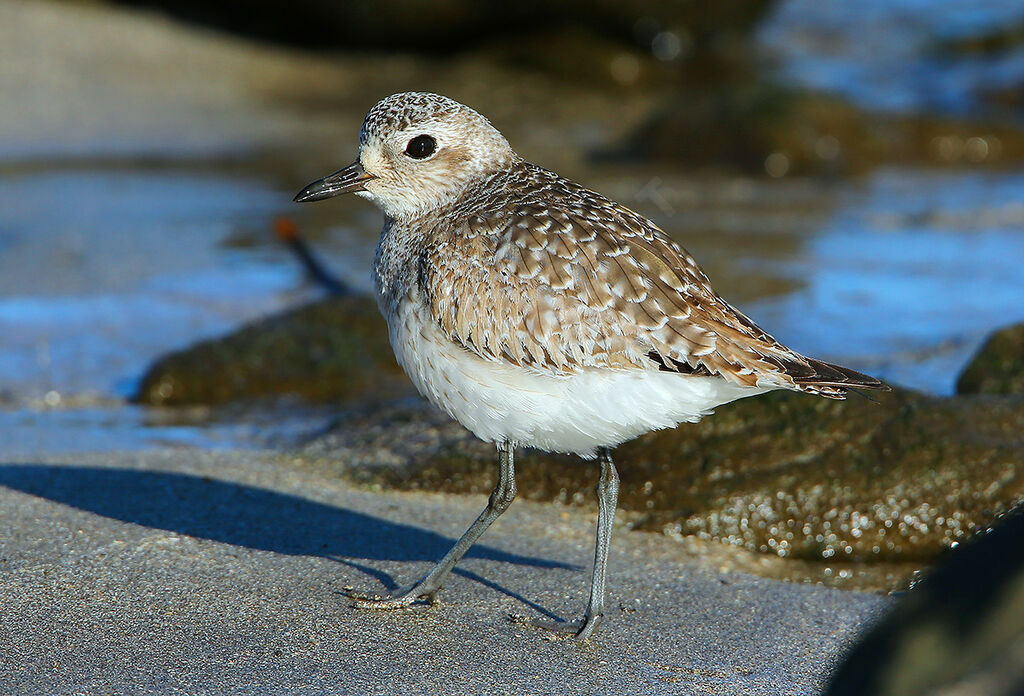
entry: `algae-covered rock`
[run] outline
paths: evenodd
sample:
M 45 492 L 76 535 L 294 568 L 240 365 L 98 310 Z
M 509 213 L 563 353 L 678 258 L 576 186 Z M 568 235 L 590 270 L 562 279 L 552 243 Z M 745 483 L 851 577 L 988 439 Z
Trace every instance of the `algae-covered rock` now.
M 924 397 L 904 390 L 878 397 L 878 403 L 854 396 L 846 402 L 828 401 L 800 394 L 778 393 L 737 403 L 696 427 L 659 432 L 622 447 L 632 485 L 627 504 L 635 510 L 651 498 L 655 503 L 640 523 L 647 528 L 665 528 L 723 540 L 755 550 L 809 559 L 856 560 L 923 560 L 960 539 L 1024 496 L 1020 467 L 1024 433 L 1024 402 Z
M 1024 22 L 1000 23 L 983 30 L 935 42 L 931 51 L 937 56 L 944 59 L 980 56 L 990 56 L 1010 53 L 1019 49 L 1024 45 Z
M 872 401 L 853 394 L 848 401 L 834 401 L 783 391 L 726 405 L 700 423 L 652 433 L 619 447 L 615 454 L 622 480 L 620 507 L 634 526 L 679 535 L 692 534 L 782 556 L 829 561 L 924 561 L 963 537 L 1024 497 L 1021 454 L 1024 450 L 1024 399 L 975 397 L 937 398 L 900 390 Z M 455 426 L 446 434 L 432 422 L 429 437 L 411 434 L 406 418 L 403 442 L 419 441 L 419 449 L 392 457 L 379 454 L 397 446 L 385 436 L 360 442 L 358 451 L 374 453 L 390 466 L 348 471 L 358 480 L 398 487 L 465 492 L 489 492 L 495 464 L 493 447 L 478 443 Z M 517 461 L 521 494 L 538 501 L 588 502 L 597 467 L 581 465 L 577 458 L 523 451 Z M 362 457 L 361 466 L 371 464 L 372 457 Z M 365 422 L 353 426 L 366 434 Z M 341 457 L 355 456 L 350 448 Z
M 998 330 L 991 335 L 958 378 L 956 386 L 957 392 L 963 394 L 987 393 L 992 394 L 1024 394 L 1024 323 Z
M 702 166 L 724 167 L 777 176 L 800 174 L 858 174 L 888 163 L 952 166 L 1004 166 L 1024 158 L 1024 130 L 996 121 L 987 122 L 937 116 L 873 114 L 837 96 L 797 90 L 762 82 L 741 80 L 698 89 L 685 89 L 667 97 L 619 148 L 604 154 L 611 157 L 636 157 Z
M 410 394 L 413 388 L 395 361 L 388 341 L 386 326 L 373 301 L 369 298 L 346 296 L 326 299 L 248 325 L 225 337 L 209 340 L 159 359 L 145 374 L 135 401 L 153 405 L 176 405 L 211 404 L 283 394 L 294 394 L 314 402 L 379 401 Z

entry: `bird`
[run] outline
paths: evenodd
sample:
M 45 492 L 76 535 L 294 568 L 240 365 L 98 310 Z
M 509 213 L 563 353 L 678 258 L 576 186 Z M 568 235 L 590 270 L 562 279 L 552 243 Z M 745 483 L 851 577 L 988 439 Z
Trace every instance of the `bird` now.
M 293 200 L 308 203 L 351 192 L 374 203 L 385 216 L 373 264 L 374 287 L 395 356 L 420 394 L 497 450 L 497 481 L 484 510 L 433 569 L 416 582 L 384 595 L 349 593 L 356 607 L 390 609 L 434 602 L 447 576 L 466 552 L 516 498 L 514 459 L 517 446 L 574 455 L 599 464 L 597 532 L 589 598 L 581 620 L 530 622 L 537 626 L 586 640 L 593 636 L 605 613 L 607 565 L 619 485 L 612 449 L 647 432 L 697 421 L 721 404 L 779 389 L 843 399 L 851 389 L 889 389 L 874 377 L 799 354 L 783 345 L 719 295 L 692 256 L 651 220 L 608 198 L 521 157 L 483 114 L 450 98 L 426 92 L 404 92 L 385 97 L 369 110 L 360 129 L 357 161 L 303 188 Z

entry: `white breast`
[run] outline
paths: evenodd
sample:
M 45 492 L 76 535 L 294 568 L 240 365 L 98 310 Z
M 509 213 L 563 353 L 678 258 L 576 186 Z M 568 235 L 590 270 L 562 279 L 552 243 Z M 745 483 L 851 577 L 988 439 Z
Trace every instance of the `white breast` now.
M 418 302 L 400 301 L 388 317 L 390 340 L 397 359 L 420 393 L 486 442 L 499 442 L 508 440 L 547 451 L 573 453 L 591 459 L 599 447 L 611 447 L 655 429 L 674 427 L 682 422 L 695 422 L 719 405 L 768 391 L 764 388 L 739 386 L 717 377 L 693 376 L 655 370 L 590 368 L 567 376 L 557 376 L 498 362 L 486 361 L 448 339 Z

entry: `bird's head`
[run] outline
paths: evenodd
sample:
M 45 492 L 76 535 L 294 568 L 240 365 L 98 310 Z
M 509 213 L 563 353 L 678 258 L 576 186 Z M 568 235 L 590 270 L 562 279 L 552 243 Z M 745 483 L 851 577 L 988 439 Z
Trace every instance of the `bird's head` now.
M 429 93 L 406 92 L 393 95 L 377 103 L 368 113 L 362 125 L 358 160 L 347 167 L 307 186 L 294 199 L 299 202 L 319 200 L 344 193 L 353 192 L 372 201 L 388 216 L 394 218 L 410 217 L 449 204 L 474 183 L 508 167 L 517 157 L 504 137 L 480 113 L 449 98 Z

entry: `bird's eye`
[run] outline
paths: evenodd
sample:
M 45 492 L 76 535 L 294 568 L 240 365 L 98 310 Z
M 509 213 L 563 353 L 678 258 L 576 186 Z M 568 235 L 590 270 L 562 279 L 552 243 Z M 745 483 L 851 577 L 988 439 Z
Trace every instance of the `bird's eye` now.
M 405 154 L 414 159 L 425 159 L 434 153 L 436 149 L 436 142 L 434 138 L 428 135 L 418 135 L 408 142 Z

